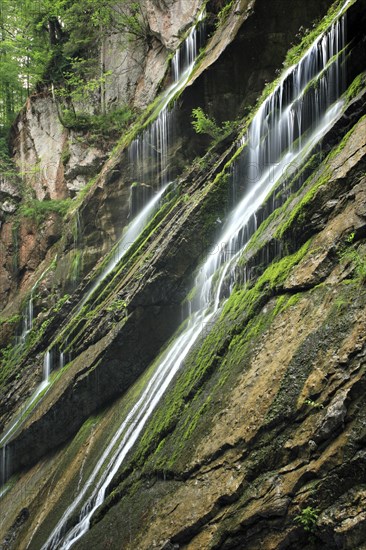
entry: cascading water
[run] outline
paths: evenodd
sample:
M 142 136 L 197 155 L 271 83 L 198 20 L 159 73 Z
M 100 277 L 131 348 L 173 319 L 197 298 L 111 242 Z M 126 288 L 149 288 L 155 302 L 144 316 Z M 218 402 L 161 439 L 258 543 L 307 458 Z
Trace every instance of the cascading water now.
M 311 151 L 335 121 L 342 111 L 342 103 L 339 98 L 344 88 L 344 67 L 345 27 L 344 16 L 335 21 L 329 30 L 313 44 L 297 65 L 287 71 L 272 94 L 266 99 L 254 117 L 245 140 L 247 144 L 236 163 L 232 175 L 235 183 L 245 181 L 246 189 L 243 197 L 229 217 L 220 237 L 200 269 L 196 279 L 196 298 L 191 309 L 192 313 L 186 328 L 172 342 L 156 365 L 153 375 L 134 406 L 116 432 L 72 504 L 66 510 L 44 546 L 43 550 L 59 548 L 68 549 L 89 529 L 91 517 L 104 500 L 107 489 L 128 452 L 136 441 L 153 411 L 192 348 L 218 311 L 222 297 L 224 281 L 233 282 L 234 268 L 250 237 L 256 229 L 256 212 L 267 196 L 276 186 L 290 166 L 300 167 Z M 80 510 L 77 524 L 67 532 L 70 519 Z M 229 290 L 233 284 L 225 285 Z M 316 81 L 316 86 L 310 85 Z
M 134 218 L 128 226 L 122 237 L 113 250 L 112 257 L 91 287 L 79 303 L 78 310 L 89 300 L 101 283 L 115 267 L 127 252 L 157 210 L 161 199 L 167 189 L 172 183 L 167 181 L 168 171 L 168 143 L 171 136 L 171 113 L 168 109 L 168 105 L 172 99 L 186 84 L 192 72 L 199 48 L 202 44 L 203 36 L 203 28 L 201 24 L 204 17 L 203 10 L 199 15 L 198 20 L 181 46 L 175 54 L 172 63 L 173 83 L 164 94 L 155 111 L 158 115 L 154 122 L 132 143 L 129 149 L 129 157 L 133 167 L 142 167 L 135 179 L 143 180 L 146 174 L 151 174 L 149 181 L 159 182 L 159 190 L 149 201 Z M 9 457 L 7 453 L 6 444 L 11 438 L 39 397 L 50 385 L 49 375 L 52 369 L 52 354 L 56 351 L 51 349 L 46 352 L 44 360 L 42 381 L 23 408 L 16 416 L 0 440 L 2 461 L 1 467 L 1 485 L 9 479 L 7 474 Z M 33 320 L 33 291 L 45 273 L 43 273 L 32 289 L 24 317 L 22 334 L 20 338 L 20 343 L 24 343 L 27 335 L 32 328 Z M 74 245 L 75 251 L 79 246 L 79 237 L 81 233 L 81 223 L 78 213 L 75 225 Z M 59 368 L 63 367 L 65 363 L 65 352 L 59 351 Z
M 31 330 L 33 325 L 33 313 L 34 315 L 33 306 L 33 287 L 25 309 L 25 310 L 23 314 L 23 321 L 22 332 L 19 338 L 19 343 L 23 345 L 25 341 L 27 336 Z
M 128 154 L 132 180 L 155 185 L 157 181 L 161 185 L 165 185 L 171 178 L 168 159 L 168 152 L 172 139 L 174 108 L 169 109 L 169 104 L 173 99 L 186 85 L 192 73 L 199 50 L 203 44 L 204 36 L 204 26 L 203 21 L 205 14 L 203 10 L 199 15 L 197 23 L 191 30 L 188 36 L 175 54 L 172 61 L 172 74 L 173 82 L 163 95 L 155 112 L 160 112 L 155 120 L 131 143 Z
M 154 214 L 155 214 L 159 206 L 160 201 L 165 192 L 172 183 L 170 182 L 161 188 L 128 226 L 122 237 L 112 251 L 112 256 L 100 275 L 99 275 L 90 289 L 85 295 L 79 304 L 79 308 L 86 303 L 101 283 L 113 270 L 130 248 Z
M 155 111 L 159 113 L 155 120 L 130 144 L 128 152 L 129 162 L 132 169 L 131 180 L 150 183 L 155 187 L 158 181 L 159 190 L 141 209 L 131 222 L 117 245 L 113 250 L 113 256 L 81 301 L 79 307 L 85 304 L 101 283 L 119 262 L 139 235 L 157 209 L 160 200 L 166 190 L 172 184 L 168 179 L 169 174 L 168 165 L 168 150 L 171 137 L 172 123 L 172 114 L 173 110 L 169 110 L 168 106 L 173 97 L 185 86 L 192 72 L 200 47 L 203 42 L 204 30 L 202 22 L 206 13 L 202 11 L 199 15 L 197 22 L 193 27 L 185 40 L 173 57 L 172 64 L 173 83 L 163 95 Z M 133 188 L 134 182 L 131 188 L 131 197 Z
M 51 268 L 50 266 L 45 270 L 44 270 L 31 289 L 27 304 L 24 310 L 23 314 L 22 333 L 17 337 L 16 342 L 17 344 L 24 345 L 24 344 L 29 333 L 33 328 L 34 314 L 34 294 L 39 284 Z
M 42 380 L 35 391 L 21 409 L 16 416 L 0 439 L 0 445 L 6 444 L 27 415 L 29 411 L 35 403 L 40 395 L 49 385 L 49 378 L 52 368 L 52 358 L 51 351 L 46 351 L 44 358 L 42 373 Z
M 7 445 L 14 434 L 28 415 L 30 411 L 35 405 L 40 396 L 46 391 L 49 386 L 49 378 L 52 368 L 52 351 L 48 351 L 45 353 L 42 372 L 42 381 L 28 400 L 22 407 L 5 431 L 0 440 L 0 499 L 7 491 L 6 483 L 8 480 L 11 469 L 9 451 Z
M 0 488 L 4 486 L 8 478 L 9 466 L 10 460 L 7 448 L 7 444 L 11 438 L 27 416 L 28 413 L 37 401 L 39 397 L 49 385 L 49 375 L 51 368 L 51 355 L 48 350 L 44 357 L 44 361 L 42 375 L 42 380 L 34 392 L 17 413 L 14 418 L 1 436 L 0 441 L 0 454 L 1 458 L 0 463 Z M 31 289 L 30 294 L 23 316 L 22 333 L 17 337 L 15 351 L 17 352 L 22 350 L 26 341 L 28 335 L 33 328 L 34 314 L 33 302 L 34 298 L 34 294 L 39 284 L 48 272 L 50 268 L 49 266 L 39 277 Z M 4 494 L 5 490 L 4 488 L 0 490 L 0 497 Z

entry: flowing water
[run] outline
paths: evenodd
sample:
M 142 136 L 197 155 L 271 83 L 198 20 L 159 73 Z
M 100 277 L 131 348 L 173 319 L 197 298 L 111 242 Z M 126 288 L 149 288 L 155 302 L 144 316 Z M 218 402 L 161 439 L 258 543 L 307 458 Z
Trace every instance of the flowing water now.
M 172 64 L 173 83 L 163 95 L 156 108 L 153 116 L 158 115 L 154 121 L 131 145 L 129 149 L 129 156 L 131 165 L 138 168 L 138 174 L 142 179 L 149 172 L 149 181 L 154 181 L 154 188 L 157 183 L 159 189 L 129 224 L 122 237 L 114 248 L 109 261 L 78 305 L 78 310 L 90 299 L 101 283 L 113 270 L 139 236 L 158 209 L 160 201 L 165 192 L 172 183 L 167 181 L 168 169 L 168 151 L 171 135 L 172 110 L 169 109 L 169 104 L 177 93 L 185 86 L 192 72 L 199 49 L 202 44 L 204 34 L 202 24 L 205 15 L 203 10 L 186 39 L 173 57 Z M 45 353 L 44 360 L 42 381 L 29 399 L 15 417 L 0 439 L 0 487 L 4 485 L 8 478 L 10 459 L 6 445 L 37 402 L 40 397 L 50 386 L 50 374 L 54 367 L 54 357 L 56 350 L 50 349 Z M 30 296 L 23 318 L 23 330 L 18 342 L 23 345 L 33 325 L 33 292 L 46 272 L 44 272 L 33 287 Z M 76 250 L 79 245 L 78 239 L 81 234 L 80 220 L 77 213 L 75 231 L 74 246 Z M 65 364 L 66 358 L 64 352 L 60 351 L 58 365 L 61 369 Z M 1 490 L 0 497 L 4 494 L 5 490 Z M 145 167 L 155 167 L 151 170 Z
M 7 443 L 26 417 L 28 413 L 39 397 L 49 385 L 49 378 L 52 367 L 52 356 L 50 351 L 45 352 L 42 374 L 42 380 L 35 391 L 31 396 L 27 402 L 22 406 L 20 410 L 11 423 L 7 428 L 5 433 L 2 436 L 0 440 L 0 445 L 4 445 Z M 7 476 L 2 475 L 3 478 Z M 6 454 L 4 450 L 4 455 Z M 2 481 L 4 482 L 4 478 Z
M 128 155 L 131 171 L 132 187 L 136 181 L 151 184 L 154 189 L 157 185 L 159 190 L 153 198 L 143 206 L 140 212 L 135 216 L 113 252 L 113 256 L 90 289 L 80 302 L 80 307 L 88 300 L 103 280 L 114 268 L 126 253 L 156 211 L 160 200 L 166 190 L 171 184 L 169 178 L 168 153 L 172 138 L 172 120 L 174 108 L 170 109 L 169 104 L 180 90 L 184 88 L 192 73 L 199 50 L 203 42 L 204 32 L 203 22 L 206 12 L 202 11 L 187 37 L 174 55 L 172 62 L 173 83 L 162 96 L 155 110 L 156 118 L 129 146 Z
M 34 306 L 33 308 L 34 300 L 34 294 L 39 284 L 52 267 L 48 267 L 48 268 L 44 270 L 31 289 L 27 304 L 24 310 L 23 315 L 22 332 L 17 338 L 17 344 L 23 346 L 29 333 L 33 329 L 34 313 Z
M 223 300 L 232 288 L 235 275 L 235 266 L 250 237 L 256 229 L 256 212 L 268 195 L 276 186 L 286 172 L 302 165 L 314 147 L 333 124 L 342 111 L 341 95 L 344 89 L 344 71 L 345 23 L 343 17 L 335 21 L 327 33 L 316 40 L 297 65 L 287 71 L 271 95 L 265 100 L 253 119 L 245 139 L 247 145 L 236 162 L 232 175 L 234 187 L 240 188 L 245 182 L 245 191 L 224 226 L 220 237 L 200 269 L 195 282 L 197 297 L 191 305 L 191 315 L 184 330 L 173 340 L 156 365 L 153 375 L 137 401 L 116 432 L 73 502 L 66 510 L 44 546 L 43 550 L 59 548 L 68 549 L 88 531 L 92 515 L 105 499 L 108 487 L 121 465 L 126 455 L 136 441 L 159 401 L 195 343 L 203 336 L 215 317 Z M 70 519 L 79 511 L 78 520 L 74 527 L 69 528 Z M 317 85 L 309 85 L 315 80 Z
M 129 148 L 129 162 L 131 173 L 131 178 L 136 181 L 154 185 L 158 182 L 162 186 L 172 178 L 170 169 L 168 152 L 173 139 L 174 123 L 174 107 L 169 109 L 169 104 L 173 101 L 175 96 L 185 87 L 192 73 L 200 48 L 203 44 L 205 34 L 203 21 L 206 12 L 202 11 L 198 18 L 197 24 L 192 28 L 188 36 L 172 58 L 172 76 L 173 82 L 163 95 L 155 111 L 159 113 L 155 119 L 131 144 Z
M 128 226 L 122 237 L 113 250 L 110 259 L 91 287 L 79 303 L 78 309 L 85 304 L 100 285 L 101 283 L 113 270 L 130 248 L 150 220 L 159 208 L 160 201 L 165 192 L 172 183 L 173 182 L 169 182 L 160 189 Z
M 23 314 L 23 319 L 22 332 L 19 338 L 19 343 L 24 344 L 27 337 L 32 328 L 33 324 L 33 317 L 34 313 L 33 308 L 33 287 L 32 289 L 25 310 Z

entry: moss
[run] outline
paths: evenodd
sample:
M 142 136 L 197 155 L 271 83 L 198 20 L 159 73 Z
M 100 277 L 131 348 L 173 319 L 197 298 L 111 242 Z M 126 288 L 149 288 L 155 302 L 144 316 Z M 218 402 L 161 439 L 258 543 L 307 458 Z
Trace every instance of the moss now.
M 229 0 L 229 1 L 220 11 L 217 16 L 217 19 L 216 28 L 218 28 L 224 24 L 228 18 L 231 11 L 232 11 L 234 4 L 234 0 Z
M 356 97 L 365 87 L 366 83 L 366 72 L 363 72 L 356 77 L 348 88 L 345 95 L 346 95 L 346 101 L 350 101 Z
M 340 260 L 342 264 L 352 264 L 353 268 L 352 278 L 362 287 L 366 284 L 366 246 L 359 246 L 356 248 L 353 247 L 349 249 L 344 251 L 340 256 Z
M 297 63 L 308 49 L 310 48 L 313 43 L 329 26 L 345 2 L 342 0 L 336 0 L 329 9 L 326 15 L 319 23 L 314 25 L 313 29 L 304 36 L 299 43 L 295 45 L 288 51 L 284 64 L 285 68 L 291 66 Z M 355 2 L 350 2 L 347 8 Z
M 4 324 L 18 324 L 22 320 L 22 316 L 18 314 L 15 314 L 10 317 L 0 317 L 0 326 Z
M 79 280 L 82 269 L 83 258 L 83 254 L 81 250 L 76 249 L 73 254 L 72 257 L 69 276 L 71 281 L 75 283 Z
M 347 143 L 353 134 L 357 131 L 356 126 L 360 126 L 359 125 L 362 121 L 366 119 L 366 115 L 364 115 L 358 119 L 357 124 L 350 129 L 345 135 L 337 146 L 332 148 L 332 150 L 329 154 L 326 160 L 327 164 L 328 163 L 333 160 L 336 156 L 338 156 L 345 147 Z
M 70 147 L 69 141 L 67 139 L 62 150 L 61 157 L 61 161 L 64 167 L 65 166 L 66 166 L 70 160 L 71 156 Z
M 26 202 L 22 204 L 18 210 L 18 216 L 30 218 L 34 220 L 39 224 L 51 213 L 56 213 L 62 216 L 66 214 L 71 204 L 71 199 L 59 200 L 47 200 L 41 201 L 34 199 Z
M 234 290 L 225 305 L 219 319 L 202 328 L 202 336 L 198 338 L 196 345 L 186 360 L 184 368 L 171 389 L 163 398 L 161 403 L 143 434 L 136 450 L 135 459 L 139 466 L 143 465 L 148 455 L 154 453 L 153 461 L 156 467 L 172 468 L 176 461 L 184 455 L 185 442 L 194 437 L 204 416 L 207 423 L 207 417 L 214 413 L 213 392 L 219 392 L 231 376 L 230 368 L 237 369 L 251 349 L 253 343 L 263 332 L 276 315 L 295 304 L 298 297 L 292 296 L 281 296 L 276 299 L 276 305 L 269 311 L 260 313 L 262 308 L 273 293 L 275 288 L 283 283 L 293 267 L 302 259 L 309 247 L 310 241 L 296 253 L 277 262 L 268 267 L 252 288 L 238 288 Z M 170 444 L 169 435 L 174 432 L 174 447 Z M 211 378 L 215 380 L 209 392 L 207 387 Z M 159 445 L 163 438 L 165 444 Z
M 327 184 L 331 177 L 331 171 L 327 169 L 306 194 L 302 197 L 298 203 L 294 206 L 288 219 L 276 232 L 275 237 L 281 239 L 285 233 L 289 231 L 295 224 L 302 225 L 305 219 L 306 215 L 306 211 L 308 207 L 312 202 L 314 198 L 317 194 L 319 189 Z
M 279 423 L 296 413 L 304 401 L 299 402 L 298 398 L 309 375 L 314 368 L 318 368 L 319 358 L 324 356 L 331 350 L 339 349 L 343 341 L 351 331 L 351 326 L 358 321 L 352 310 L 353 307 L 357 308 L 364 303 L 365 293 L 361 292 L 357 295 L 354 287 L 338 285 L 336 294 L 333 293 L 333 301 L 325 320 L 308 335 L 298 347 L 289 365 L 283 378 L 278 392 L 267 415 L 263 430 L 266 431 L 266 424 L 275 422 Z M 324 303 L 329 292 L 326 286 L 318 286 L 309 293 L 314 308 Z M 340 297 L 348 303 L 348 307 L 340 309 L 338 305 Z

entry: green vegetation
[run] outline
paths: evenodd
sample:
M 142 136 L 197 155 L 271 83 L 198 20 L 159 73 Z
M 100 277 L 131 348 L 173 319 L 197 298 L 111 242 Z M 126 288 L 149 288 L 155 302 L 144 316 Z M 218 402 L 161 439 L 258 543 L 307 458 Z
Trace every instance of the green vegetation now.
M 151 37 L 148 22 L 138 1 L 134 2 L 106 0 L 87 0 L 77 3 L 64 0 L 2 0 L 0 12 L 0 165 L 2 173 L 9 170 L 9 160 L 8 140 L 10 128 L 27 97 L 52 86 L 53 94 L 58 104 L 60 119 L 69 127 L 85 129 L 85 125 L 98 135 L 108 132 L 118 131 L 131 121 L 132 114 L 126 108 L 111 115 L 103 117 L 105 113 L 105 83 L 110 74 L 104 71 L 94 52 L 104 40 L 117 32 L 122 34 L 129 40 L 141 40 L 148 42 Z M 99 101 L 101 115 L 92 116 L 84 113 L 86 103 Z M 80 112 L 76 113 L 76 104 Z
M 0 317 L 0 325 L 5 324 L 18 324 L 21 320 L 22 319 L 21 315 L 17 314 L 15 314 L 10 317 L 6 318 L 7 317 Z
M 361 246 L 357 248 L 352 248 L 348 250 L 343 250 L 340 254 L 340 259 L 343 264 L 352 264 L 354 271 L 354 277 L 361 286 L 366 285 L 366 257 L 365 248 Z
M 136 116 L 135 112 L 127 106 L 104 113 L 98 114 L 92 114 L 85 112 L 77 112 L 72 109 L 61 109 L 60 116 L 62 123 L 66 128 L 88 133 L 88 142 L 91 143 L 95 142 L 100 144 L 100 139 L 110 139 L 119 137 L 122 132 L 132 123 Z M 63 156 L 64 165 L 65 161 Z
M 218 28 L 224 24 L 233 8 L 235 0 L 229 0 L 229 1 L 220 11 L 217 16 L 216 28 L 218 29 Z
M 319 22 L 315 22 L 312 29 L 303 29 L 304 36 L 301 39 L 299 43 L 295 45 L 288 51 L 284 64 L 285 68 L 291 66 L 297 63 L 302 56 L 313 43 L 328 27 L 344 3 L 343 0 L 336 0 L 329 9 L 325 17 Z
M 205 134 L 209 136 L 213 139 L 214 143 L 216 143 L 228 135 L 233 128 L 236 124 L 229 121 L 224 122 L 220 128 L 215 121 L 206 114 L 203 111 L 200 107 L 192 109 L 192 125 L 195 130 L 198 134 Z
M 300 524 L 304 529 L 307 532 L 311 533 L 315 531 L 316 525 L 319 515 L 319 510 L 309 506 L 300 511 L 300 515 L 297 515 L 294 519 L 295 522 Z
M 48 215 L 52 213 L 56 213 L 63 217 L 66 214 L 69 208 L 71 203 L 71 199 L 57 200 L 47 200 L 41 201 L 36 199 L 32 199 L 23 203 L 20 207 L 18 211 L 18 216 L 31 218 L 37 222 L 37 223 L 41 223 Z
M 318 191 L 321 187 L 326 185 L 329 180 L 331 176 L 331 171 L 328 169 L 326 169 L 316 182 L 301 199 L 297 203 L 292 210 L 290 215 L 286 223 L 282 224 L 276 233 L 276 238 L 282 238 L 285 232 L 286 232 L 296 223 L 301 225 L 305 219 L 306 215 L 306 211 L 307 207 L 311 204 Z
M 70 299 L 70 295 L 68 294 L 66 294 L 62 296 L 53 307 L 52 310 L 55 313 L 59 313 L 61 310 L 64 304 Z
M 70 269 L 70 273 L 69 276 L 71 281 L 75 283 L 78 282 L 81 272 L 82 268 L 83 254 L 81 250 L 75 249 L 73 253 L 72 258 Z
M 184 441 L 195 436 L 197 427 L 202 420 L 203 414 L 210 410 L 214 411 L 213 400 L 213 387 L 220 389 L 226 382 L 229 376 L 242 365 L 254 342 L 263 332 L 275 316 L 296 303 L 301 296 L 289 296 L 285 295 L 277 297 L 275 306 L 264 313 L 262 308 L 286 278 L 294 266 L 299 262 L 309 249 L 310 241 L 296 253 L 270 265 L 258 279 L 252 288 L 235 288 L 224 307 L 220 317 L 202 328 L 202 335 L 197 341 L 197 345 L 188 356 L 183 370 L 173 388 L 164 398 L 163 402 L 154 415 L 148 429 L 143 434 L 135 457 L 141 467 L 147 456 L 154 451 L 154 466 L 162 468 L 170 468 L 183 453 Z M 215 380 L 210 390 L 201 391 L 203 386 L 212 376 Z M 176 429 L 174 436 L 174 448 L 169 447 L 167 436 Z M 185 405 L 189 400 L 190 406 L 186 409 Z M 179 446 L 176 441 L 182 441 Z M 227 359 L 222 359 L 227 355 Z
M 120 299 L 116 299 L 108 306 L 107 306 L 106 310 L 110 312 L 117 312 L 123 309 L 125 309 L 127 308 L 127 304 L 125 300 Z
M 365 88 L 366 82 L 366 72 L 363 72 L 356 77 L 348 88 L 346 92 L 346 97 L 347 101 L 351 101 L 354 98 Z
M 305 399 L 304 404 L 305 404 L 313 409 L 322 409 L 325 407 L 320 403 L 318 403 L 314 401 L 311 399 Z

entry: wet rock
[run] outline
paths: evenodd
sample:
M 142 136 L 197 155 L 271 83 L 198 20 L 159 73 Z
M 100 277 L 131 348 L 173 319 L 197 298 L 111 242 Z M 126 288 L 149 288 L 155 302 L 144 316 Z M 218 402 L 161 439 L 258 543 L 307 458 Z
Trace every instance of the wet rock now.
M 341 392 L 340 395 L 337 395 L 331 404 L 327 409 L 319 427 L 314 436 L 314 440 L 318 443 L 328 439 L 331 437 L 334 438 L 338 431 L 342 429 L 344 425 L 344 421 L 347 413 L 347 409 L 345 404 L 347 397 L 347 392 Z
M 331 506 L 322 513 L 317 523 L 322 541 L 328 545 L 347 550 L 353 550 L 361 545 L 365 541 L 366 521 L 366 486 L 362 485 L 353 488 L 348 491 Z

